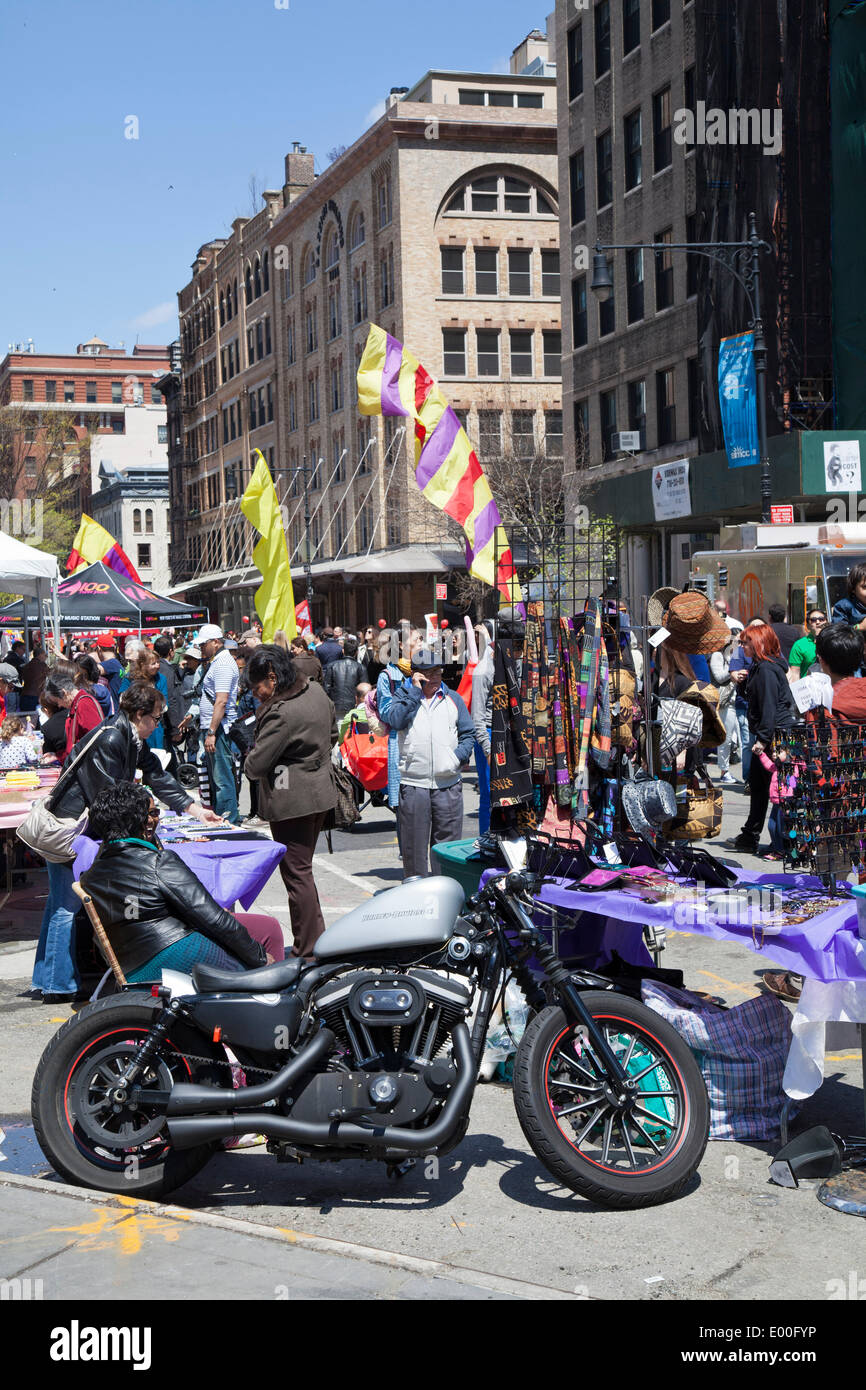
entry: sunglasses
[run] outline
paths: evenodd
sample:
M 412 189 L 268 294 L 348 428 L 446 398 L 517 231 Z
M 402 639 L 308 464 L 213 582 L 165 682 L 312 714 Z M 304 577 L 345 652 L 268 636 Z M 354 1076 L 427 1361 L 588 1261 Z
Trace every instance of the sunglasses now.
M 807 622 L 811 625 L 826 625 L 827 619 L 823 617 L 810 617 Z

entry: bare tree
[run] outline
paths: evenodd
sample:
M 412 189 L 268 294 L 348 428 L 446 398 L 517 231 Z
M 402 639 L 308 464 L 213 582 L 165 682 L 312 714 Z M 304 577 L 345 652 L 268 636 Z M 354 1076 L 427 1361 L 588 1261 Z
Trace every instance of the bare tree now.
M 347 152 L 348 146 L 345 144 L 338 144 L 327 152 L 327 158 L 329 163 L 334 163 Z
M 0 407 L 0 497 L 10 500 L 30 495 L 55 505 L 70 492 L 77 491 L 82 442 L 78 437 L 70 414 L 62 411 L 38 412 L 14 403 Z

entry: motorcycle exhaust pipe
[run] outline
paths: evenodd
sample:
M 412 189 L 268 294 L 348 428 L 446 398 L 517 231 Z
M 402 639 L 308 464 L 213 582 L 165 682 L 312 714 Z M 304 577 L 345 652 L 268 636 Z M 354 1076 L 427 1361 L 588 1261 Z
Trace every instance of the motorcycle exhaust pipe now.
M 276 1098 L 290 1088 L 309 1070 L 327 1057 L 335 1044 L 335 1036 L 329 1029 L 323 1028 L 315 1036 L 292 1060 L 268 1081 L 259 1085 L 230 1089 L 180 1083 L 172 1088 L 166 1110 L 167 1115 L 193 1115 L 199 1112 L 252 1109 Z M 251 1132 L 248 1123 L 241 1132 Z
M 458 1067 L 458 1077 L 439 1117 L 432 1126 L 418 1130 L 398 1126 L 369 1128 L 350 1122 L 317 1123 L 293 1120 L 270 1111 L 247 1113 L 241 1115 L 180 1117 L 169 1120 L 167 1128 L 173 1147 L 181 1149 L 218 1141 L 232 1136 L 253 1132 L 291 1143 L 326 1146 L 362 1146 L 366 1148 L 407 1150 L 426 1154 L 447 1142 L 456 1131 L 474 1089 L 477 1068 L 467 1027 L 461 1023 L 453 1029 L 454 1048 Z M 232 1093 L 237 1097 L 243 1090 Z

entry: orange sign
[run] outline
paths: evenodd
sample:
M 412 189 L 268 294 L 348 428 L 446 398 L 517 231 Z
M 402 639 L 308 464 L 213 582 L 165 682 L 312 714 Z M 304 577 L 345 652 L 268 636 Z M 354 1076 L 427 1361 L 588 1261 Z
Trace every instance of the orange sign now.
M 758 577 L 750 572 L 745 575 L 740 585 L 737 597 L 739 619 L 746 624 L 750 619 L 761 615 L 764 605 L 764 598 L 762 586 Z

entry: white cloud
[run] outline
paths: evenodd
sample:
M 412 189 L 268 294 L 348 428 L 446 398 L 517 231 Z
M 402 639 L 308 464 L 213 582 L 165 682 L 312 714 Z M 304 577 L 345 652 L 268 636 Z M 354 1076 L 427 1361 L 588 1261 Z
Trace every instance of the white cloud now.
M 488 69 L 491 73 L 508 75 L 510 72 L 510 59 L 507 57 L 503 57 L 495 59 Z
M 175 300 L 170 300 L 154 306 L 132 320 L 132 326 L 136 328 L 145 329 L 163 325 L 177 320 L 177 304 Z
M 383 99 L 376 103 L 368 112 L 364 120 L 364 127 L 365 129 L 375 123 L 385 114 L 386 108 L 386 103 Z

